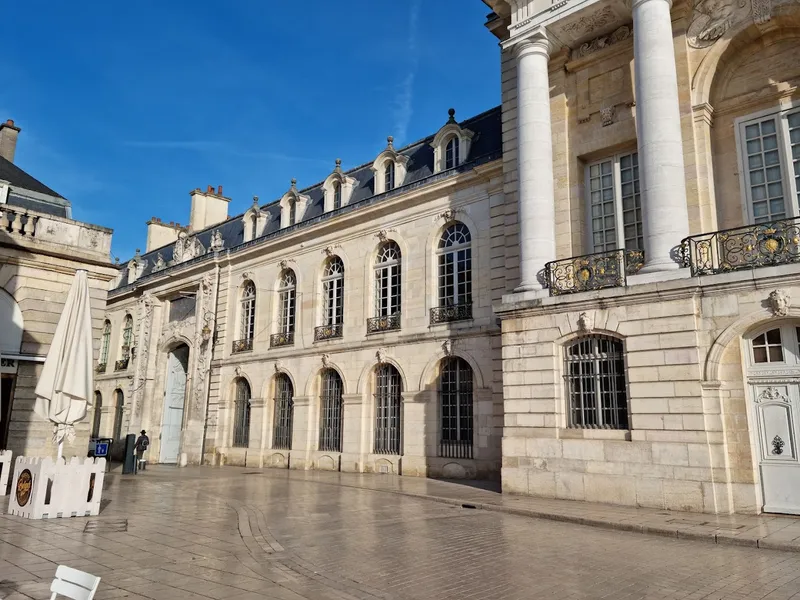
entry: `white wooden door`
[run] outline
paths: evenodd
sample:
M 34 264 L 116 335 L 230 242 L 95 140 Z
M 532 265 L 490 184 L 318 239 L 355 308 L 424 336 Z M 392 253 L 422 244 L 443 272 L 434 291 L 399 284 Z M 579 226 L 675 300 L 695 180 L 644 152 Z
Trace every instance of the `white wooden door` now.
M 184 346 L 176 349 L 169 354 L 167 369 L 167 380 L 165 393 L 160 444 L 160 463 L 176 464 L 179 458 L 187 378 L 188 348 Z
M 781 383 L 759 382 L 751 386 L 754 408 L 753 413 L 756 421 L 759 464 L 763 489 L 764 511 L 777 513 L 800 514 L 800 459 L 798 455 L 798 427 L 800 412 L 800 383 Z

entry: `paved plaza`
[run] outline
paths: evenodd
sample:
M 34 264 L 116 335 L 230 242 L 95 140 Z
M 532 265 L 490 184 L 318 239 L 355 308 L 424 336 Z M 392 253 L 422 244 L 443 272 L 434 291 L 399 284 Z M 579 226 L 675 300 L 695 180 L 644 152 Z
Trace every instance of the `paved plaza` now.
M 491 510 L 464 508 L 455 500 L 461 490 L 465 499 L 486 499 L 493 493 L 460 485 L 405 478 L 245 469 L 177 468 L 159 467 L 134 477 L 109 475 L 100 517 L 31 521 L 5 516 L 0 520 L 0 599 L 49 598 L 48 587 L 58 564 L 66 564 L 103 577 L 97 598 L 204 599 L 424 599 L 538 598 L 689 599 L 800 598 L 800 553 L 665 537 L 533 518 Z M 783 520 L 763 521 L 764 527 L 792 531 Z M 439 501 L 406 495 L 418 493 L 436 491 Z

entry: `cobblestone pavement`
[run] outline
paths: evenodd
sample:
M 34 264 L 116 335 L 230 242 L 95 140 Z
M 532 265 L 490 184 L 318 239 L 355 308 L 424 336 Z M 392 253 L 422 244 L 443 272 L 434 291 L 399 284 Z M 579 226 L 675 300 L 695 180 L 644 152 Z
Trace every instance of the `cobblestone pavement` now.
M 0 517 L 0 599 L 49 598 L 48 588 L 58 564 L 67 564 L 103 577 L 97 599 L 126 598 L 163 600 L 189 598 L 246 600 L 260 598 L 283 600 L 462 599 L 726 599 L 764 598 L 774 600 L 800 597 L 800 553 L 712 544 L 539 520 L 337 484 L 335 478 L 309 477 L 271 470 L 153 468 L 135 478 L 110 475 L 104 495 L 104 508 L 99 518 L 32 521 L 6 516 Z

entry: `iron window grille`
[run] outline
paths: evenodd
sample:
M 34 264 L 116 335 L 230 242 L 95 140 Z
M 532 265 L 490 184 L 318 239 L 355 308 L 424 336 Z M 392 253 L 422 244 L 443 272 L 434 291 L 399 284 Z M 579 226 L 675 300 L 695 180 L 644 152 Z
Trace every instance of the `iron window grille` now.
M 576 428 L 618 429 L 628 429 L 628 408 L 624 353 L 622 342 L 609 336 L 593 335 L 578 339 L 565 348 L 564 357 L 564 370 L 568 403 L 569 425 Z
M 548 262 L 545 266 L 545 280 L 551 296 L 567 294 L 614 287 L 621 287 L 627 285 L 627 276 L 636 274 L 644 264 L 644 252 L 639 250 L 619 249 Z
M 341 338 L 343 337 L 343 328 L 342 324 L 338 324 L 334 325 L 325 325 L 316 327 L 314 331 L 314 338 L 315 342 Z
M 466 304 L 451 305 L 432 308 L 430 312 L 430 323 L 432 324 L 452 322 L 472 319 L 472 303 Z
M 401 252 L 396 242 L 389 241 L 382 245 L 378 253 L 375 266 L 375 312 L 376 318 L 385 320 L 381 321 L 373 320 L 372 329 L 368 320 L 368 332 L 390 329 L 400 329 L 399 315 L 402 307 Z
M 105 372 L 109 357 L 111 330 L 112 326 L 110 321 L 105 320 L 102 335 L 101 346 L 98 369 L 99 373 Z M 100 366 L 102 366 L 102 370 L 100 370 Z
M 339 335 L 333 335 L 336 331 L 331 331 L 330 337 L 341 337 L 341 326 L 343 322 L 344 290 L 344 277 L 345 269 L 342 261 L 338 256 L 328 258 L 322 276 L 324 305 L 323 308 L 323 326 L 331 328 L 333 330 L 338 328 Z
M 100 391 L 95 391 L 94 398 L 93 417 L 91 435 L 92 438 L 97 438 L 100 434 L 100 429 L 102 413 L 102 395 Z
M 367 334 L 398 330 L 401 328 L 401 313 L 396 313 L 391 315 L 371 318 L 367 319 Z
M 122 430 L 124 410 L 124 395 L 121 389 L 117 389 L 114 393 L 115 399 L 113 433 L 113 440 L 120 440 L 122 436 Z
M 375 409 L 376 413 L 374 448 L 375 454 L 388 454 L 397 455 L 401 454 L 401 443 L 402 431 L 401 417 L 402 391 L 400 375 L 392 365 L 382 364 L 376 368 L 375 379 L 376 390 L 375 397 Z
M 343 402 L 342 398 L 343 388 L 342 380 L 337 372 L 332 369 L 327 369 L 322 373 L 320 407 L 321 411 L 319 441 L 319 451 L 342 452 L 342 410 Z
M 469 459 L 473 458 L 473 373 L 469 364 L 464 359 L 457 357 L 451 357 L 444 360 L 441 367 L 439 386 L 439 396 L 441 424 L 440 457 Z
M 293 337 L 295 325 L 296 307 L 296 277 L 294 273 L 291 269 L 285 269 L 281 275 L 278 287 L 278 301 L 279 305 L 278 314 L 278 330 L 277 334 L 271 337 L 271 346 L 273 347 L 293 344 Z
M 285 346 L 289 346 L 293 345 L 294 341 L 294 333 L 278 333 L 270 336 L 270 347 L 273 348 Z
M 438 287 L 439 307 L 431 312 L 432 323 L 459 320 L 465 318 L 471 318 L 472 300 L 472 276 L 471 235 L 467 226 L 459 222 L 451 224 L 443 233 L 438 244 Z M 463 307 L 457 311 L 440 312 L 449 307 Z
M 235 396 L 234 417 L 233 447 L 247 448 L 249 445 L 249 435 L 251 404 L 251 391 L 248 382 L 243 378 L 238 378 L 235 384 L 236 398 Z
M 293 387 L 291 382 L 287 375 L 281 373 L 276 376 L 275 381 L 276 394 L 275 397 L 275 418 L 273 444 L 273 448 L 278 449 L 291 449 L 292 441 L 293 409 Z
M 460 140 L 458 137 L 454 137 L 446 144 L 445 161 L 445 169 L 451 169 L 457 167 L 460 163 Z
M 253 338 L 248 339 L 236 340 L 232 342 L 232 353 L 237 353 L 249 351 L 252 351 L 253 347 Z
M 251 281 L 246 281 L 242 289 L 240 304 L 240 333 L 241 341 L 249 341 L 250 343 L 248 350 L 252 350 L 252 341 L 254 337 L 255 327 L 256 291 L 255 284 Z

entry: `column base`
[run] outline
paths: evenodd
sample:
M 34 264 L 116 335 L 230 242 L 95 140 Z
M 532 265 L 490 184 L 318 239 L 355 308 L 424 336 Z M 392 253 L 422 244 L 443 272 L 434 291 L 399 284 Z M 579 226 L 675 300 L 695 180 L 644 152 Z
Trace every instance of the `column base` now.
M 674 271 L 680 269 L 680 265 L 672 260 L 668 260 L 661 262 L 646 262 L 645 265 L 637 272 L 642 274 L 666 271 Z

